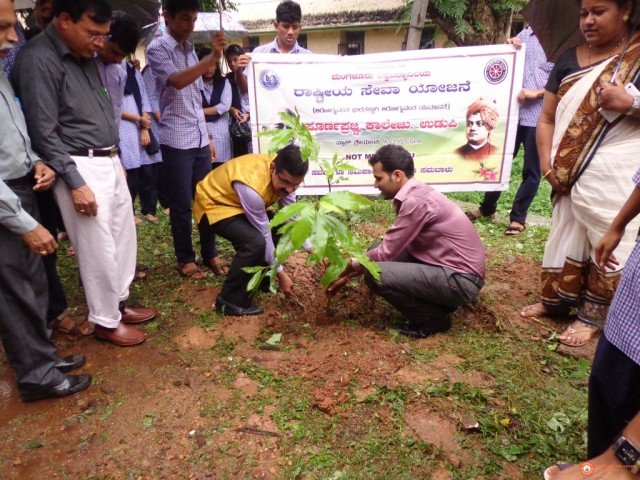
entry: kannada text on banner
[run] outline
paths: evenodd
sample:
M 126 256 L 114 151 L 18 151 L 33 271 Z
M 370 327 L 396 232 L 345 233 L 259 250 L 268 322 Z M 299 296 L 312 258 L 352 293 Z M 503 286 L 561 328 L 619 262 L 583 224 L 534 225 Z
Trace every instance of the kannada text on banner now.
M 248 70 L 252 128 L 254 132 L 254 152 L 266 152 L 269 139 L 255 136 L 256 131 L 278 128 L 280 112 L 293 113 L 297 108 L 302 120 L 320 143 L 320 158 L 331 158 L 334 154 L 349 161 L 358 170 L 344 173 L 348 179 L 336 187 L 362 193 L 374 193 L 372 172 L 367 160 L 378 148 L 388 144 L 402 145 L 414 156 L 417 180 L 428 183 L 442 192 L 507 190 L 518 121 L 518 104 L 516 98 L 522 84 L 524 49 L 518 51 L 511 45 L 492 45 L 351 56 L 254 54 Z M 321 194 L 327 191 L 326 180 L 318 166 L 312 163 L 300 194 Z M 477 116 L 466 117 L 468 109 L 488 105 L 491 112 L 490 121 L 481 122 Z M 475 149 L 470 145 L 478 127 L 485 127 L 489 137 L 483 148 Z

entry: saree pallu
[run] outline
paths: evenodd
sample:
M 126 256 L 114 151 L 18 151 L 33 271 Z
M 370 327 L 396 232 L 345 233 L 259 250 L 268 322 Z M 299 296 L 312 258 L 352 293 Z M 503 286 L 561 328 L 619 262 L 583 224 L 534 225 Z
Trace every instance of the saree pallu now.
M 595 87 L 611 68 L 612 59 L 580 75 L 562 97 L 558 106 L 552 152 L 554 172 L 571 187 L 571 193 L 558 198 L 553 210 L 551 231 L 546 244 L 542 265 L 541 291 L 542 303 L 550 310 L 561 308 L 567 305 L 578 307 L 578 318 L 589 324 L 603 328 L 607 313 L 623 268 L 635 244 L 640 218 L 629 223 L 615 254 L 620 264 L 615 272 L 602 272 L 596 264 L 594 245 L 604 234 L 635 187 L 632 178 L 640 163 L 640 121 L 624 115 L 611 124 L 594 125 L 600 121 L 594 96 Z M 567 136 L 571 136 L 573 145 L 580 145 L 585 151 L 580 152 L 578 163 L 563 162 L 562 154 L 566 154 Z

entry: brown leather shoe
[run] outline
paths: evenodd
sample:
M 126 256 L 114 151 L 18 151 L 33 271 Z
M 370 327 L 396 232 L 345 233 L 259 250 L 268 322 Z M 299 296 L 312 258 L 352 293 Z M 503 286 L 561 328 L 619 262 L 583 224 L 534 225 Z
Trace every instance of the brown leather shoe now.
M 147 336 L 141 331 L 133 327 L 128 326 L 122 323 L 120 323 L 118 327 L 114 329 L 107 328 L 100 325 L 95 324 L 94 335 L 96 339 L 106 341 L 118 346 L 131 346 L 140 344 L 144 342 Z
M 124 307 L 124 311 L 122 313 L 121 322 L 128 324 L 137 324 L 145 322 L 152 320 L 156 316 L 158 312 L 154 309 L 146 308 L 136 308 Z

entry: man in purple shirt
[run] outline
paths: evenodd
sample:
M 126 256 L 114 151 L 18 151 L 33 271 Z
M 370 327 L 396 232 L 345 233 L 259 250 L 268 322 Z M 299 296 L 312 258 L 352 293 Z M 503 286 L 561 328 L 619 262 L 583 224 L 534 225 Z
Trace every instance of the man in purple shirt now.
M 451 326 L 450 314 L 459 307 L 468 304 L 475 299 L 484 284 L 485 266 L 484 248 L 477 233 L 462 211 L 451 201 L 428 185 L 419 182 L 413 178 L 415 169 L 411 154 L 400 146 L 388 145 L 379 149 L 369 160 L 375 179 L 374 186 L 379 189 L 384 199 L 393 199 L 397 217 L 380 244 L 373 247 L 367 252 L 367 256 L 378 264 L 381 270 L 380 280 L 375 280 L 369 273 L 365 274 L 366 283 L 374 292 L 387 300 L 405 316 L 408 321 L 398 330 L 403 334 L 417 338 L 423 338 L 431 334 L 448 330 Z M 351 261 L 341 276 L 327 288 L 328 294 L 333 295 L 348 282 L 351 277 L 365 273 L 364 269 L 357 261 Z
M 156 80 L 161 116 L 159 132 L 163 163 L 163 175 L 170 179 L 169 195 L 170 221 L 175 253 L 178 261 L 177 270 L 183 277 L 195 279 L 206 278 L 206 274 L 197 268 L 192 240 L 192 205 L 195 185 L 211 171 L 211 164 L 215 159 L 215 151 L 208 132 L 202 107 L 202 75 L 222 57 L 222 51 L 228 45 L 223 32 L 218 32 L 212 39 L 212 53 L 198 61 L 193 45 L 189 42 L 200 7 L 198 0 L 165 0 L 163 14 L 168 31 L 152 42 L 147 50 L 147 61 Z M 228 268 L 218 256 L 213 232 L 208 229 L 199 229 L 202 261 L 217 274 L 228 274 Z

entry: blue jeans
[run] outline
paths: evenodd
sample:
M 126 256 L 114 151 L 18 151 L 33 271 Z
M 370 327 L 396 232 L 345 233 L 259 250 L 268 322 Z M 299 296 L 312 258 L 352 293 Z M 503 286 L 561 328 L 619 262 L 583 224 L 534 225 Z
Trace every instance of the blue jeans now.
M 184 150 L 172 148 L 166 145 L 161 145 L 164 173 L 168 180 L 168 196 L 170 212 L 170 221 L 175 253 L 179 264 L 195 262 L 195 254 L 192 241 L 192 207 L 196 184 L 204 178 L 211 170 L 211 158 L 208 146 Z M 217 256 L 215 241 L 215 236 L 211 229 L 198 227 L 199 233 L 202 259 L 206 261 Z
M 517 154 L 522 144 L 524 147 L 524 162 L 522 172 L 522 181 L 514 199 L 513 205 L 510 214 L 510 221 L 514 222 L 525 223 L 528 211 L 537 193 L 541 177 L 538 152 L 536 142 L 536 128 L 518 125 L 515 145 L 514 156 Z M 480 205 L 479 209 L 483 216 L 493 215 L 496 211 L 498 202 L 502 192 L 498 191 L 494 192 L 486 192 L 483 201 Z

